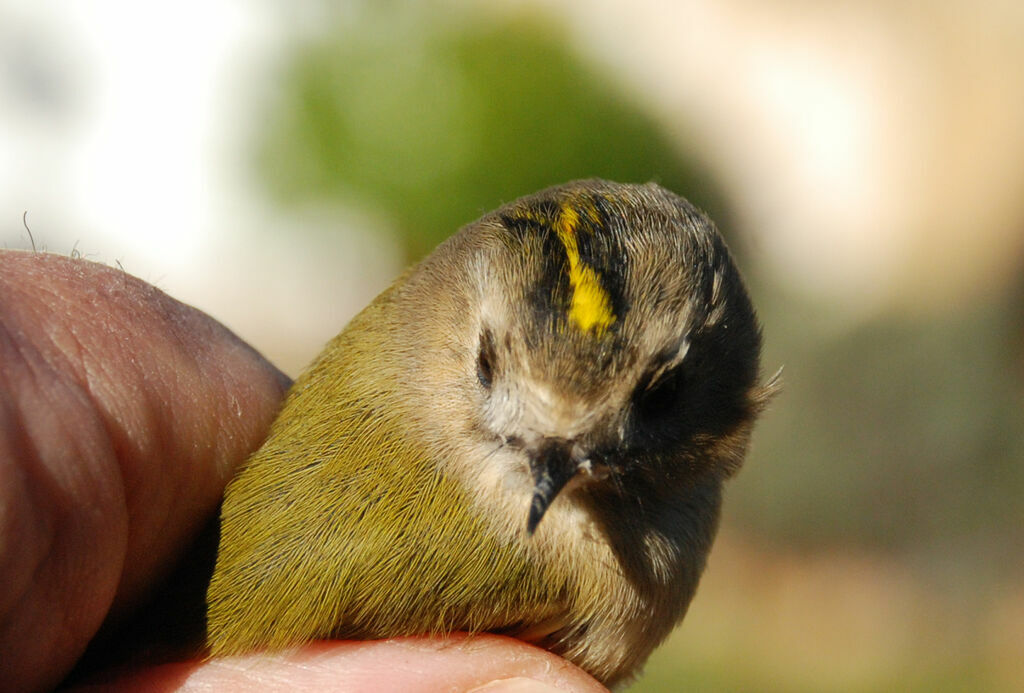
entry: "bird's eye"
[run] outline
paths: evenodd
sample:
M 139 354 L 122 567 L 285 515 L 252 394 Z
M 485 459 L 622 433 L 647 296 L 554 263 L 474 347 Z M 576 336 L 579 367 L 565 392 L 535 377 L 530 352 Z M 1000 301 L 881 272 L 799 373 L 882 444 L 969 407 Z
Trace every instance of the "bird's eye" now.
M 634 394 L 634 404 L 635 410 L 640 419 L 648 423 L 659 422 L 671 416 L 678 408 L 683 392 L 683 369 L 678 366 L 661 374 L 656 382 L 644 381 Z
M 485 330 L 481 337 L 479 351 L 477 366 L 477 377 L 481 385 L 485 388 L 490 389 L 492 384 L 494 363 L 494 351 L 493 338 L 489 330 Z

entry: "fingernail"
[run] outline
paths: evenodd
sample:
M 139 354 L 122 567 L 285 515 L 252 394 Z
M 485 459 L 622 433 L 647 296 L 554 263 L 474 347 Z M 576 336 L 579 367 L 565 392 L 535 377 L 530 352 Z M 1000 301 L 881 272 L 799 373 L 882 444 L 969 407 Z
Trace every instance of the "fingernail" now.
M 533 679 L 522 677 L 515 677 L 506 679 L 496 680 L 472 689 L 466 693 L 559 693 L 563 690 L 549 684 Z

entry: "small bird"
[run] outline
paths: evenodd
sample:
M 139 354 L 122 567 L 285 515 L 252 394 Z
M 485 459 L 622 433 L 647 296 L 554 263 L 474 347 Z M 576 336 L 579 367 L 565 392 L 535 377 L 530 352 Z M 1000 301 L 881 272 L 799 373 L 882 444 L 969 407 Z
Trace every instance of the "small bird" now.
M 759 382 L 761 335 L 753 307 L 725 243 L 709 219 L 687 201 L 660 187 L 585 180 L 554 187 L 508 204 L 465 227 L 399 278 L 340 333 L 293 386 L 268 437 L 226 489 L 215 570 L 207 594 L 207 646 L 212 656 L 278 649 L 321 638 L 367 639 L 470 631 L 507 634 L 540 645 L 574 662 L 608 686 L 628 681 L 684 615 L 694 594 L 717 528 L 723 484 L 742 464 L 755 419 L 776 388 L 776 379 Z

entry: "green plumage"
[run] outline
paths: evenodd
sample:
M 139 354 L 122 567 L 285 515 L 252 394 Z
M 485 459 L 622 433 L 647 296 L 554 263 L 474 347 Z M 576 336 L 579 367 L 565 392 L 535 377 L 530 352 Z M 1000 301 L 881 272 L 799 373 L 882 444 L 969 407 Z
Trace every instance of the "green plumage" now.
M 544 570 L 521 545 L 500 542 L 473 513 L 465 492 L 433 462 L 410 422 L 407 405 L 380 351 L 391 348 L 379 339 L 387 322 L 390 293 L 381 296 L 330 344 L 315 364 L 295 384 L 266 442 L 229 487 L 222 513 L 222 540 L 215 574 L 209 590 L 208 641 L 212 655 L 235 654 L 259 648 L 276 648 L 323 637 L 362 638 L 501 629 L 541 621 L 564 609 L 566 587 L 551 570 Z M 365 369 L 362 357 L 373 353 L 380 368 Z

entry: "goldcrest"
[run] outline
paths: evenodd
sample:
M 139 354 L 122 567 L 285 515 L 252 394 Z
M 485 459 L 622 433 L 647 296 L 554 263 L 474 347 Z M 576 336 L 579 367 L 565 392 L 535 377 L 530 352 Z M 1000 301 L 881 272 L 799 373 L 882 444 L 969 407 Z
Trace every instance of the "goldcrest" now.
M 367 639 L 466 631 L 508 634 L 542 646 L 569 659 L 609 686 L 629 680 L 687 612 L 718 526 L 723 482 L 741 466 L 754 422 L 776 386 L 759 380 L 760 330 L 748 294 L 723 240 L 711 222 L 689 202 L 654 184 L 626 185 L 589 179 L 555 187 L 511 203 L 465 227 L 405 274 L 353 319 L 294 384 L 266 441 L 227 487 L 215 571 L 208 590 L 207 643 L 212 656 L 284 648 L 322 637 Z

